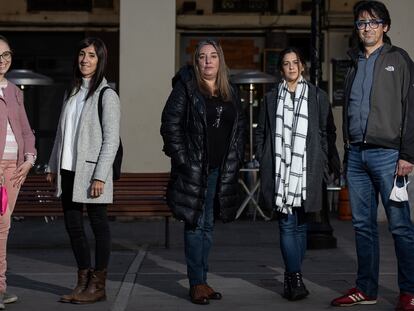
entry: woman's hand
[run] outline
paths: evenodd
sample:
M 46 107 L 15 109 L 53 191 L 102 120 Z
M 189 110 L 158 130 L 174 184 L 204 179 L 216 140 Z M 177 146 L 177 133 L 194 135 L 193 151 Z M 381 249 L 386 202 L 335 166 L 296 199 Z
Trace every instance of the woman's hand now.
M 31 162 L 27 161 L 25 161 L 15 170 L 11 178 L 11 181 L 14 182 L 13 185 L 14 187 L 18 187 L 19 188 L 24 182 L 28 173 L 32 167 L 32 166 Z
M 56 177 L 56 173 L 47 173 L 46 176 L 46 181 L 50 183 L 53 186 L 55 183 Z
M 91 196 L 95 198 L 96 198 L 103 194 L 104 186 L 105 183 L 103 181 L 97 180 L 93 180 L 91 187 Z

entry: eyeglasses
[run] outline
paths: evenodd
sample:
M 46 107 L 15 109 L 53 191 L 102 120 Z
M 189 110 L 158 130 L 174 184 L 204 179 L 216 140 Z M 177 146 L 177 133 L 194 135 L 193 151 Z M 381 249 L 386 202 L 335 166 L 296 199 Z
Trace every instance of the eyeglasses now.
M 10 61 L 13 53 L 11 52 L 13 51 L 6 51 L 1 54 L 0 55 L 0 59 L 3 58 L 3 60 L 8 61 Z
M 371 20 L 363 21 L 365 20 L 359 20 L 355 22 L 355 25 L 358 30 L 364 30 L 369 25 L 370 28 L 372 29 L 376 29 L 380 26 L 379 25 L 384 23 L 384 21 L 380 19 L 375 19 Z

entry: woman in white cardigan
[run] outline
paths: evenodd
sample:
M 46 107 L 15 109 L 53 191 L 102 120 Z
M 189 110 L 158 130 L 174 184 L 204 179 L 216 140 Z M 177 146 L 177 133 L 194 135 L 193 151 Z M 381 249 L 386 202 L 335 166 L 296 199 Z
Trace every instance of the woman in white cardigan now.
M 83 303 L 92 303 L 106 298 L 105 289 L 105 282 L 111 247 L 110 233 L 107 215 L 107 204 L 112 203 L 113 193 L 112 166 L 119 144 L 120 107 L 118 95 L 111 89 L 104 90 L 102 101 L 102 121 L 98 113 L 98 101 L 100 93 L 104 87 L 108 86 L 104 74 L 107 61 L 107 50 L 104 43 L 99 38 L 86 38 L 79 43 L 75 56 L 72 85 L 71 91 L 66 95 L 59 122 L 53 149 L 49 162 L 47 180 L 52 183 L 56 182 L 57 196 L 61 197 L 65 223 L 78 268 L 78 278 L 77 285 L 71 293 L 61 297 L 60 302 Z M 92 269 L 90 249 L 83 225 L 83 209 L 85 205 L 92 229 L 95 236 L 95 267 Z

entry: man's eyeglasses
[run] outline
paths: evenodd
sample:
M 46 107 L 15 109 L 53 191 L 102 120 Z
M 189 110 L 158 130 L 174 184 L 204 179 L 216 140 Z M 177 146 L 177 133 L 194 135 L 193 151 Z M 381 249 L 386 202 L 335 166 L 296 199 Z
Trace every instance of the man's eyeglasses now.
M 13 53 L 11 52 L 13 51 L 6 51 L 1 54 L 0 55 L 0 59 L 2 58 L 3 60 L 8 61 L 11 59 Z
M 363 21 L 365 20 L 359 20 L 355 22 L 355 25 L 358 30 L 364 30 L 369 25 L 370 28 L 372 29 L 376 29 L 380 26 L 379 25 L 384 23 L 384 21 L 380 19 L 375 19 L 371 20 Z

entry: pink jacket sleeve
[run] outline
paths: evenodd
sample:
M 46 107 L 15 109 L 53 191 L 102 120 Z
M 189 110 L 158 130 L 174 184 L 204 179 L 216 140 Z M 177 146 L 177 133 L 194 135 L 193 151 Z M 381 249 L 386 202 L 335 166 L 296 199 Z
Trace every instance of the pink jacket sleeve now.
M 38 154 L 37 153 L 35 146 L 35 137 L 29 123 L 25 109 L 23 98 L 23 92 L 16 88 L 17 92 L 17 97 L 19 109 L 18 111 L 19 119 L 21 127 L 22 135 L 24 143 L 24 148 L 23 152 L 24 154 L 29 153 L 34 155 Z

